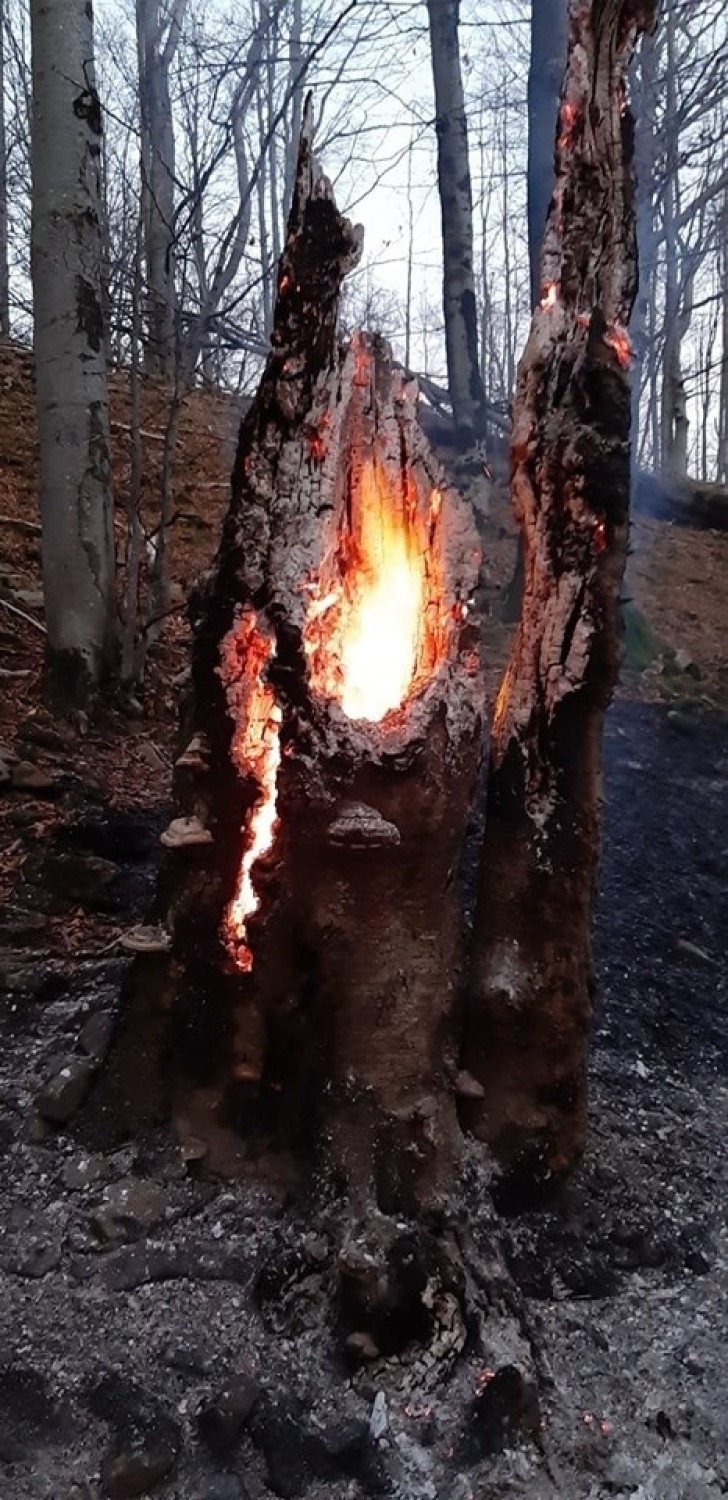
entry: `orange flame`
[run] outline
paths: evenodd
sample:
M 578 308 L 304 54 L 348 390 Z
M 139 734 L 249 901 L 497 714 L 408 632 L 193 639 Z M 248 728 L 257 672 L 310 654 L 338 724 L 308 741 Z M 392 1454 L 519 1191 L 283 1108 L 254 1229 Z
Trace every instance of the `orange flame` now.
M 542 298 L 540 304 L 541 310 L 550 310 L 555 306 L 558 301 L 559 291 L 559 282 L 552 282 L 544 285 L 542 289 Z
M 445 657 L 446 635 L 435 534 L 443 500 L 439 490 L 432 490 L 427 510 L 420 504 L 416 488 L 411 480 L 403 497 L 374 459 L 365 463 L 352 497 L 352 528 L 340 537 L 334 555 L 326 561 L 312 590 L 303 637 L 313 691 L 338 703 L 349 718 L 378 722 L 398 709 Z
M 614 324 L 604 333 L 604 342 L 615 352 L 618 362 L 623 369 L 629 369 L 632 350 L 629 335 L 626 329 L 618 324 Z
M 567 101 L 562 104 L 560 114 L 560 131 L 557 144 L 559 148 L 566 149 L 572 144 L 576 125 L 580 115 L 578 107 L 574 104 Z
M 395 486 L 375 460 L 367 461 L 351 488 L 345 526 L 315 580 L 306 586 L 310 596 L 302 638 L 313 691 L 338 703 L 349 718 L 378 722 L 397 709 L 439 668 L 464 611 L 446 610 L 442 601 L 440 530 L 442 493 L 434 488 L 426 502 L 410 477 L 404 488 Z M 223 642 L 221 672 L 235 726 L 230 755 L 241 774 L 255 781 L 259 794 L 249 817 L 235 892 L 224 913 L 220 935 L 238 970 L 248 973 L 254 964 L 248 937 L 248 922 L 261 903 L 254 881 L 257 864 L 273 847 L 277 829 L 277 780 L 281 757 L 281 710 L 266 674 L 275 648 L 274 638 L 249 607 Z
M 246 609 L 240 621 L 223 643 L 223 678 L 226 683 L 236 725 L 231 748 L 233 762 L 242 774 L 254 778 L 258 788 L 258 797 L 250 815 L 245 849 L 242 856 L 235 892 L 223 916 L 222 935 L 227 950 L 240 971 L 249 972 L 253 965 L 253 956 L 247 938 L 248 919 L 259 909 L 260 899 L 253 883 L 255 865 L 272 848 L 277 828 L 276 804 L 278 771 L 281 757 L 280 730 L 282 716 L 272 688 L 264 675 L 274 651 L 274 639 L 258 626 L 256 612 Z

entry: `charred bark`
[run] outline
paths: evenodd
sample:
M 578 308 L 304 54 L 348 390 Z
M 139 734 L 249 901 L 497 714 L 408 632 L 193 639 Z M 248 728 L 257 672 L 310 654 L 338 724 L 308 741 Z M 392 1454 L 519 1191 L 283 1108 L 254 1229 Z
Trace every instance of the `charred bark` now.
M 561 100 L 556 185 L 544 241 L 541 301 L 519 369 L 512 441 L 512 488 L 524 540 L 525 584 L 522 617 L 495 710 L 474 953 L 467 1003 L 466 1066 L 483 1087 L 484 1097 L 469 1104 L 467 1124 L 490 1141 L 515 1181 L 550 1181 L 570 1170 L 583 1149 L 585 1121 L 585 1060 L 592 985 L 590 930 L 600 837 L 602 720 L 617 678 L 619 655 L 619 585 L 625 563 L 628 521 L 630 408 L 628 323 L 636 281 L 632 162 L 633 126 L 625 95 L 625 79 L 636 36 L 655 21 L 656 4 L 630 4 L 620 0 L 570 0 L 567 70 Z
M 458 969 L 459 915 L 455 874 L 479 752 L 481 688 L 475 629 L 466 618 L 479 550 L 468 509 L 446 485 L 416 421 L 416 385 L 394 367 L 383 341 L 357 336 L 345 350 L 337 344 L 336 321 L 341 282 L 360 254 L 361 233 L 341 216 L 311 156 L 310 111 L 304 126 L 293 205 L 280 267 L 272 348 L 256 399 L 242 423 L 230 507 L 212 576 L 198 599 L 191 700 L 175 785 L 177 817 L 165 838 L 170 850 L 159 894 L 159 913 L 171 936 L 171 952 L 138 960 L 106 1089 L 107 1104 L 134 1129 L 151 1116 L 174 1115 L 181 1133 L 204 1139 L 217 1166 L 261 1159 L 295 1178 L 303 1163 L 358 1200 L 401 1214 L 436 1199 L 452 1177 L 457 1136 L 452 1008 Z

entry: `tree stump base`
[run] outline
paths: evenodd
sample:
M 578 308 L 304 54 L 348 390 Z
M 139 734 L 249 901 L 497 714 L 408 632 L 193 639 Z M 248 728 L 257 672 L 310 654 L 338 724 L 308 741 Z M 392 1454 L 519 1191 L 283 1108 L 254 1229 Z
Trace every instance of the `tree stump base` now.
M 205 1141 L 215 1166 L 319 1179 L 386 1213 L 409 1214 L 441 1199 L 453 1177 L 459 1136 L 455 1105 L 456 1051 L 453 1011 L 460 970 L 460 906 L 456 875 L 480 752 L 482 695 L 477 629 L 469 614 L 480 562 L 477 536 L 468 506 L 447 485 L 417 422 L 417 391 L 379 337 L 356 335 L 345 349 L 337 345 L 335 315 L 341 278 L 358 256 L 361 237 L 339 213 L 311 157 L 308 120 L 302 140 L 296 193 L 280 273 L 273 347 L 255 400 L 243 421 L 227 519 L 214 570 L 197 598 L 191 698 L 175 774 L 175 816 L 163 837 L 169 853 L 159 886 L 157 918 L 170 934 L 170 953 L 138 958 L 106 1084 L 108 1112 L 130 1129 L 174 1116 L 183 1135 Z

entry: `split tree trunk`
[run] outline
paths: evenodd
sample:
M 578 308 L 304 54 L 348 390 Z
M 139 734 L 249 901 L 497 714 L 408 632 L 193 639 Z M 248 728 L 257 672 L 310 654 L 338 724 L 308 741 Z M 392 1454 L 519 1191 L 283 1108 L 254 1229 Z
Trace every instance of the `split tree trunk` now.
M 33 94 L 33 272 L 36 397 L 40 451 L 43 586 L 48 634 L 47 685 L 63 708 L 85 702 L 114 662 L 116 643 L 115 572 L 107 386 L 102 305 L 102 253 L 100 163 L 102 116 L 94 79 L 92 6 L 81 0 L 35 0 L 31 7 Z
M 484 434 L 486 415 L 485 395 L 479 366 L 477 316 L 474 286 L 472 204 L 467 125 L 459 52 L 459 0 L 427 0 L 435 98 L 438 163 L 438 187 L 441 210 L 443 254 L 443 302 L 449 390 L 455 425 L 464 444 Z
M 468 509 L 446 485 L 416 421 L 416 391 L 381 340 L 357 336 L 343 352 L 337 345 L 336 324 L 341 280 L 360 255 L 361 233 L 339 214 L 311 158 L 311 109 L 306 114 L 287 241 L 280 261 L 273 345 L 256 399 L 242 423 L 231 504 L 213 573 L 199 603 L 187 741 L 176 777 L 177 812 L 197 823 L 173 824 L 168 839 L 174 842 L 160 890 L 160 913 L 173 936 L 170 956 L 139 960 L 110 1077 L 114 1108 L 135 1128 L 152 1113 L 172 1112 L 183 1133 L 205 1138 L 218 1166 L 244 1153 L 294 1167 L 317 1162 L 323 1178 L 387 1212 L 406 1213 L 438 1197 L 453 1172 L 457 1135 L 452 1007 L 458 972 L 459 916 L 456 871 L 479 753 L 481 709 L 477 633 L 465 617 L 478 566 L 478 546 Z M 401 655 L 414 608 L 414 646 L 408 663 Z M 375 656 L 362 662 L 372 632 Z
M 654 22 L 656 4 L 623 0 L 570 0 L 568 65 L 562 95 L 556 181 L 542 257 L 543 295 L 519 369 L 512 444 L 512 490 L 525 547 L 525 585 L 522 617 L 495 710 L 474 953 L 467 1005 L 466 1066 L 484 1088 L 484 1098 L 469 1105 L 469 1125 L 493 1146 L 516 1180 L 543 1182 L 565 1175 L 582 1152 L 585 1129 L 585 1061 L 592 986 L 591 924 L 600 839 L 602 721 L 616 681 L 619 657 L 619 586 L 625 562 L 628 524 L 630 395 L 627 326 L 634 298 L 636 266 L 632 166 L 633 125 L 625 99 L 625 78 L 637 34 Z

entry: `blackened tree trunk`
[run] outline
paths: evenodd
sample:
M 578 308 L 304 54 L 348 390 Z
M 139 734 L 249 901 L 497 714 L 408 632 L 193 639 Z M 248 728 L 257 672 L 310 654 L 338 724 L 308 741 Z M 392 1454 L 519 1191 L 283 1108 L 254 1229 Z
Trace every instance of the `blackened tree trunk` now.
M 115 572 L 107 386 L 101 288 L 102 253 L 100 165 L 102 115 L 94 80 L 92 7 L 83 0 L 35 0 L 31 7 L 33 94 L 33 272 L 36 397 L 40 451 L 43 584 L 48 635 L 48 687 L 65 707 L 88 700 L 114 662 L 116 643 Z
M 477 319 L 473 266 L 472 202 L 467 125 L 461 72 L 459 42 L 459 0 L 427 0 L 435 97 L 439 195 L 441 208 L 443 255 L 443 302 L 449 389 L 455 424 L 465 444 L 484 432 L 486 405 L 479 364 Z
M 592 986 L 591 923 L 600 839 L 602 721 L 616 681 L 619 657 L 619 586 L 625 562 L 628 523 L 630 398 L 628 325 L 636 279 L 632 162 L 633 127 L 625 95 L 625 77 L 637 35 L 654 22 L 657 4 L 628 0 L 570 0 L 568 62 L 561 103 L 556 182 L 542 255 L 543 295 L 519 369 L 512 444 L 512 487 L 525 547 L 525 590 L 521 621 L 495 710 L 474 954 L 467 1005 L 466 1067 L 484 1088 L 484 1098 L 469 1105 L 469 1125 L 490 1141 L 513 1175 L 544 1182 L 562 1176 L 577 1160 L 584 1144 L 586 1042 Z
M 280 266 L 272 348 L 257 396 L 241 427 L 231 504 L 213 574 L 199 602 L 190 711 L 176 779 L 177 815 L 164 838 L 170 851 L 160 893 L 160 914 L 171 936 L 170 954 L 139 959 L 109 1081 L 115 1108 L 135 1128 L 154 1112 L 172 1112 L 182 1133 L 204 1138 L 217 1163 L 271 1151 L 293 1171 L 314 1160 L 325 1179 L 386 1213 L 405 1213 L 438 1198 L 453 1173 L 457 1138 L 453 1000 L 458 974 L 459 910 L 455 874 L 479 752 L 481 688 L 476 638 L 466 603 L 477 578 L 478 548 L 468 509 L 447 486 L 416 421 L 416 391 L 381 340 L 357 336 L 343 352 L 335 334 L 340 286 L 360 254 L 361 235 L 338 212 L 311 156 L 311 108 L 305 118 L 293 205 Z
M 541 298 L 541 256 L 543 237 L 554 184 L 554 151 L 558 119 L 560 93 L 566 56 L 567 0 L 531 0 L 531 45 L 528 82 L 528 135 L 527 202 L 529 260 L 532 311 L 536 308 Z M 519 534 L 515 567 L 503 600 L 502 617 L 506 623 L 515 623 L 520 619 L 524 582 L 524 555 L 523 538 Z

